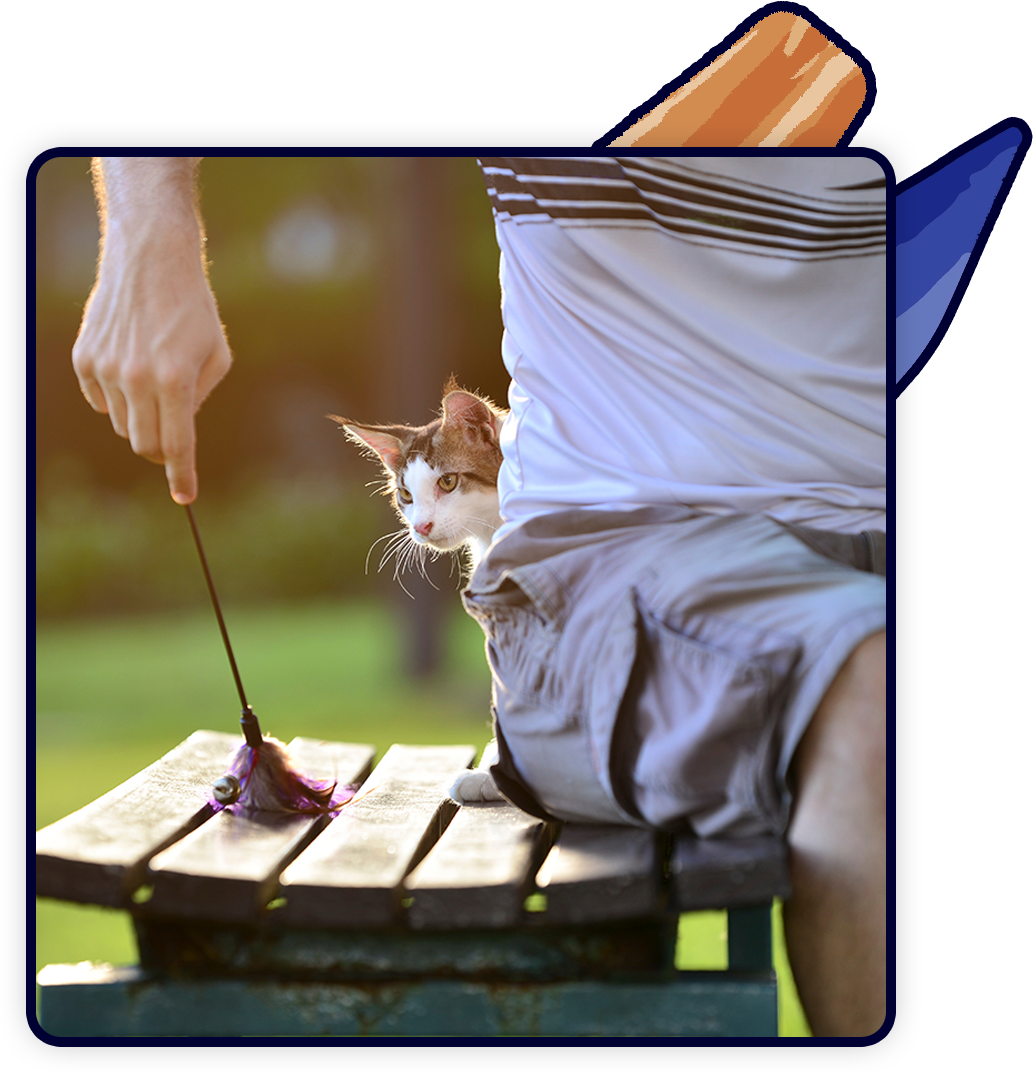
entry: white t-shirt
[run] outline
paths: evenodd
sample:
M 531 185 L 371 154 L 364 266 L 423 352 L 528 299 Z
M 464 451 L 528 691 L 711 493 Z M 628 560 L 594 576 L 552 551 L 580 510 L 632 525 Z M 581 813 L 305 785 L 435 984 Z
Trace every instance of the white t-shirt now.
M 681 502 L 714 513 L 749 511 L 843 532 L 885 527 L 886 337 L 885 178 L 881 165 L 863 155 L 803 156 L 785 153 L 750 157 L 484 158 L 481 163 L 493 202 L 501 260 L 504 362 L 512 378 L 499 484 L 503 533 L 534 515 L 572 507 L 628 507 Z

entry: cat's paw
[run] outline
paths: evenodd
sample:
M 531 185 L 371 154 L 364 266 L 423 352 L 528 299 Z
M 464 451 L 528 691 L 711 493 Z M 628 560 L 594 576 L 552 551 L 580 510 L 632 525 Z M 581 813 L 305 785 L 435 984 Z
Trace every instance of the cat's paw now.
M 477 769 L 462 771 L 449 788 L 448 792 L 451 799 L 461 804 L 479 802 L 501 801 L 506 800 L 497 787 L 489 771 Z

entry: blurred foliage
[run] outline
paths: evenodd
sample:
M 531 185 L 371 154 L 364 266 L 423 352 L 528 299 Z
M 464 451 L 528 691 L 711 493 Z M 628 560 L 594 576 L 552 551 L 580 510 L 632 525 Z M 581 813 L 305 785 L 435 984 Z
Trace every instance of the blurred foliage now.
M 390 507 L 366 488 L 378 474 L 323 416 L 330 411 L 369 421 L 422 423 L 434 416 L 447 375 L 504 403 L 508 380 L 500 358 L 498 259 L 488 198 L 472 157 L 384 157 L 213 157 L 201 163 L 200 180 L 211 278 L 234 356 L 234 368 L 198 413 L 199 521 L 221 597 L 254 602 L 384 590 L 362 580 L 366 553 L 375 539 L 397 526 Z M 161 470 L 138 457 L 83 400 L 69 358 L 94 273 L 99 233 L 87 157 L 58 157 L 43 161 L 35 175 L 37 599 L 41 617 L 180 607 L 197 600 L 200 576 L 180 511 L 168 501 Z
M 158 470 L 153 487 L 127 496 L 68 481 L 70 464 L 43 484 L 36 508 L 36 612 L 40 618 L 118 613 L 205 605 L 208 599 L 185 513 L 168 498 Z M 198 502 L 193 509 L 221 600 L 235 604 L 325 597 L 370 590 L 364 567 L 368 551 L 378 534 L 392 529 L 394 516 L 385 502 L 325 481 L 288 482 L 283 480 L 250 485 L 224 501 Z
M 36 551 L 36 608 L 39 619 L 207 606 L 208 597 L 184 511 L 170 501 L 158 470 L 152 483 L 130 494 L 94 489 L 74 477 L 80 466 L 76 460 L 64 460 L 66 464 L 52 467 L 41 484 L 37 502 Z M 221 601 L 233 605 L 384 591 L 364 570 L 368 550 L 378 535 L 396 528 L 394 514 L 386 501 L 329 479 L 293 481 L 276 478 L 242 487 L 231 497 L 199 501 L 194 510 Z

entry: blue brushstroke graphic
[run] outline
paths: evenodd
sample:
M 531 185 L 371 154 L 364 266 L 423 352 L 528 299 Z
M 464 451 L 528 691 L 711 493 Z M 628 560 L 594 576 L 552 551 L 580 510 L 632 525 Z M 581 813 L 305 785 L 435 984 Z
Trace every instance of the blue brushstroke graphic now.
M 898 397 L 923 368 L 939 344 L 954 316 L 1031 141 L 1030 127 L 1019 118 L 1006 119 L 962 145 L 896 187 L 896 380 Z

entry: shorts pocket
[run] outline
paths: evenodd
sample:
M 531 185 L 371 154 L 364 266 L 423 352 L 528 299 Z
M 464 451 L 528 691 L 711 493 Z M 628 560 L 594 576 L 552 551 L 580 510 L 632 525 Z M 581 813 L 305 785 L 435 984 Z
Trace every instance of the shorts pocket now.
M 559 607 L 552 618 L 529 600 L 509 591 L 502 602 L 482 594 L 467 597 L 467 610 L 481 621 L 487 640 L 499 734 L 525 783 L 539 803 L 552 815 L 561 819 L 594 822 L 637 822 L 615 805 L 609 782 L 610 737 L 637 652 L 634 601 L 629 591 L 623 599 L 591 607 Z
M 648 823 L 667 828 L 688 821 L 698 834 L 750 835 L 778 828 L 780 807 L 775 781 L 774 744 L 801 648 L 799 642 L 734 620 L 704 613 L 689 613 L 647 606 L 640 600 L 638 606 L 638 652 L 615 730 L 610 770 L 618 797 L 631 795 L 634 807 Z
M 557 665 L 557 649 L 561 633 L 557 624 L 541 611 L 514 581 L 506 580 L 497 590 L 487 594 L 467 595 L 464 599 L 468 612 L 478 620 L 485 634 L 487 656 L 493 679 L 496 706 L 505 712 L 519 702 L 526 730 L 546 731 L 551 727 L 561 729 L 575 720 L 576 714 L 564 712 L 563 678 Z
M 548 733 L 587 723 L 594 712 L 609 710 L 611 723 L 624 692 L 636 651 L 633 599 L 630 593 L 622 600 L 606 602 L 606 606 L 559 608 L 552 615 L 526 595 L 514 581 L 509 581 L 495 593 L 465 597 L 467 609 L 480 623 L 485 633 L 487 652 L 500 711 L 519 709 L 522 730 Z

